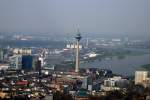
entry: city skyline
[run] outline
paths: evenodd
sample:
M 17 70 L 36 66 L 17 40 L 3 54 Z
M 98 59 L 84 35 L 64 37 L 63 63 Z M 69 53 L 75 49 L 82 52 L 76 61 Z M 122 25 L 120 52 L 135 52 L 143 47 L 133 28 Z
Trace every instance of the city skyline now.
M 0 0 L 0 100 L 150 100 L 150 61 L 149 63 L 150 55 L 150 27 L 150 11 L 149 0 Z

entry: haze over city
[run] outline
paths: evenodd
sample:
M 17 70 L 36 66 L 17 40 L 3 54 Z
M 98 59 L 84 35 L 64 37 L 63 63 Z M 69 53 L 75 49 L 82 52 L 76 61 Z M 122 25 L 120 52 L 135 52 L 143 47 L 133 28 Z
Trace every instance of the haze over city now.
M 93 0 L 60 0 L 25 0 L 0 0 L 0 28 L 1 32 L 40 32 L 42 33 L 47 32 L 53 34 L 75 33 L 77 25 L 79 25 L 82 32 L 87 33 L 92 33 L 119 34 L 141 34 L 146 35 L 150 34 L 150 19 L 149 21 L 150 15 L 150 5 L 149 7 L 150 1 L 148 0 Z

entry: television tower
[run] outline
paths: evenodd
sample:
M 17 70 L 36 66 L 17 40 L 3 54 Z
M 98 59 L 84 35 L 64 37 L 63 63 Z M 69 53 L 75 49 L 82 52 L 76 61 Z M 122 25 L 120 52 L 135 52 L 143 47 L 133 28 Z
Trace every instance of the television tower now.
M 77 30 L 77 34 L 75 38 L 77 43 L 76 44 L 76 61 L 75 72 L 78 73 L 79 71 L 79 62 L 80 64 L 79 59 L 79 42 L 81 39 L 82 38 L 80 33 L 78 28 Z

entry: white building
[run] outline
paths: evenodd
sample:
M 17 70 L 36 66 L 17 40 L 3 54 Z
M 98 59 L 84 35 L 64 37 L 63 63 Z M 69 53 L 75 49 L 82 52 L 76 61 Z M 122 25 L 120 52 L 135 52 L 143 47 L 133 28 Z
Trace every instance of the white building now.
M 135 74 L 135 84 L 137 85 L 138 84 L 142 84 L 144 80 L 145 81 L 148 77 L 148 71 L 136 71 Z
M 22 56 L 20 55 L 13 55 L 15 56 L 11 56 L 9 59 L 10 63 L 10 69 L 21 69 L 22 64 L 21 66 L 22 60 Z
M 126 87 L 128 83 L 129 83 L 127 79 L 123 79 L 119 76 L 116 76 L 112 78 L 108 78 L 107 80 L 104 80 L 104 85 L 101 86 L 101 89 L 105 91 L 108 91 L 119 90 L 124 87 Z
M 44 58 L 40 57 L 39 56 L 39 60 L 41 61 L 41 67 L 45 66 L 44 65 Z
M 9 68 L 10 67 L 9 64 L 0 64 L 0 70 L 5 70 Z
M 31 49 L 21 48 L 15 48 L 14 50 L 13 48 L 13 53 L 16 54 L 32 54 L 32 50 Z
M 111 87 L 115 86 L 116 81 L 120 81 L 121 79 L 121 77 L 112 77 L 114 78 L 109 78 L 106 80 L 104 80 L 104 85 L 107 86 Z
M 92 87 L 93 83 L 92 78 L 91 76 L 85 76 L 82 80 L 82 88 L 87 89 L 87 90 L 92 91 Z
M 71 49 L 76 49 L 77 47 L 77 45 L 75 44 L 68 44 L 67 43 L 66 48 Z M 82 45 L 79 45 L 79 49 L 82 49 L 83 48 Z

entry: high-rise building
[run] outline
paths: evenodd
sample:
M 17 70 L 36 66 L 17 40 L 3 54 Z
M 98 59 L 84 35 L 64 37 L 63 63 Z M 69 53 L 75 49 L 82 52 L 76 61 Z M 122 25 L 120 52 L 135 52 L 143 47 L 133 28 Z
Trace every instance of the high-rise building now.
M 39 57 L 36 55 L 32 55 L 32 69 L 35 70 L 37 69 L 37 65 L 38 59 Z M 41 65 L 40 64 L 40 66 L 41 66 Z
M 32 70 L 33 68 L 33 56 L 29 55 L 23 55 L 22 58 L 22 69 L 25 70 Z
M 136 71 L 135 74 L 135 84 L 137 85 L 138 84 L 142 84 L 144 80 L 145 81 L 148 77 L 148 71 Z
M 39 58 L 38 60 L 41 61 L 41 67 L 45 66 L 44 65 L 44 58 L 40 57 Z
M 86 89 L 90 91 L 92 91 L 92 87 L 93 83 L 92 78 L 91 76 L 85 76 L 82 81 L 82 88 Z
M 40 71 L 41 69 L 41 61 L 39 60 L 37 60 L 35 66 L 36 66 L 35 69 L 36 71 Z
M 10 65 L 10 69 L 21 69 L 22 63 L 22 56 L 20 55 L 16 55 L 9 57 Z
M 3 62 L 4 58 L 4 53 L 3 49 L 0 48 L 0 62 Z
M 79 57 L 79 42 L 81 39 L 82 38 L 80 33 L 78 28 L 77 34 L 75 38 L 77 41 L 76 56 L 76 61 L 75 72 L 78 73 L 79 71 L 79 62 L 80 64 L 79 60 L 80 62 Z

